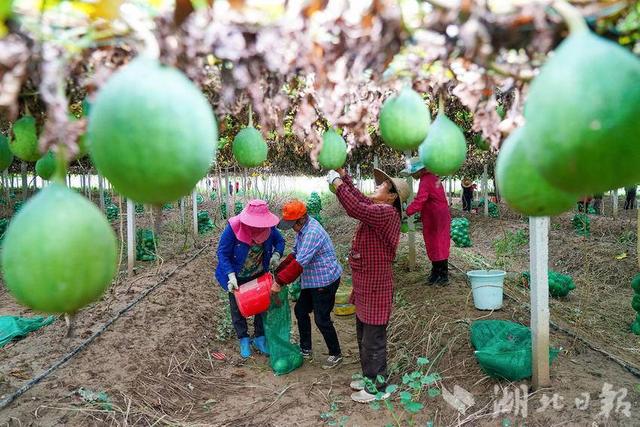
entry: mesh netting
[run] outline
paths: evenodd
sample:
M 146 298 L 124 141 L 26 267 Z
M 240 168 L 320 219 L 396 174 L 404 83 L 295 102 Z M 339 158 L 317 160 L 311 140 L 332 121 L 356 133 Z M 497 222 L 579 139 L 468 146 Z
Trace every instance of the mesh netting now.
M 531 333 L 528 327 L 514 322 L 499 320 L 480 320 L 471 324 L 470 330 L 471 342 L 476 349 L 475 354 L 477 361 L 485 373 L 494 378 L 501 378 L 513 381 L 518 381 L 532 376 L 532 346 Z M 549 360 L 551 364 L 557 357 L 560 350 L 551 348 L 549 352 Z
M 272 295 L 272 299 L 268 311 L 263 314 L 263 319 L 265 331 L 265 335 L 268 343 L 270 356 L 270 365 L 276 375 L 281 375 L 289 373 L 298 368 L 302 365 L 303 359 L 299 347 L 290 342 L 291 318 L 288 297 L 288 287 L 284 287 L 278 294 Z

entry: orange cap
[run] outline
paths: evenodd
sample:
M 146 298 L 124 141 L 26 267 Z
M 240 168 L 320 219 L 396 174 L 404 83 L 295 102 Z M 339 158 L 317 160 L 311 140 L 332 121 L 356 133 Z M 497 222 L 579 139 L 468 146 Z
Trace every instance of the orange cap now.
M 295 199 L 288 202 L 283 206 L 282 219 L 286 221 L 294 221 L 299 219 L 303 217 L 307 213 L 307 209 L 305 204 L 299 200 Z

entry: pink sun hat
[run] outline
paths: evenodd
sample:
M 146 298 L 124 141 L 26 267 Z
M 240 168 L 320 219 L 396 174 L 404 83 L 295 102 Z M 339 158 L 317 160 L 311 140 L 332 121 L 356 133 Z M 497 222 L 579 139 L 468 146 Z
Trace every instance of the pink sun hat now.
M 276 226 L 280 221 L 279 217 L 269 211 L 268 205 L 266 201 L 256 199 L 250 201 L 240 214 L 238 216 L 240 221 L 247 226 L 259 228 L 270 228 Z

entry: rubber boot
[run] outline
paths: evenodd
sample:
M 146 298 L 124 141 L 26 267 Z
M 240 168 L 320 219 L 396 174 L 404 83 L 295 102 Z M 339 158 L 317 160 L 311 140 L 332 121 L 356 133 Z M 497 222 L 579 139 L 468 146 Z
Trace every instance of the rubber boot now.
M 251 342 L 250 338 L 246 337 L 240 339 L 240 354 L 242 358 L 246 359 L 250 357 L 251 355 Z
M 437 273 L 434 284 L 441 286 L 445 286 L 449 284 L 448 275 L 448 259 L 447 259 L 433 263 L 437 265 L 436 271 Z
M 267 342 L 264 336 L 259 336 L 261 337 L 255 337 L 253 340 L 253 346 L 261 353 L 268 356 L 269 354 L 267 343 Z
M 432 262 L 432 268 L 429 276 L 427 282 L 427 286 L 431 286 L 435 283 L 436 279 L 438 276 L 437 262 Z

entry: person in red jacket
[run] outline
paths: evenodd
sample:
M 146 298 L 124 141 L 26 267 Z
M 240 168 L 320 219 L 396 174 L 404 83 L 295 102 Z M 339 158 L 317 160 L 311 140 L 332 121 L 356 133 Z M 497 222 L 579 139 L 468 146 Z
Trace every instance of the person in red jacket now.
M 450 234 L 451 220 L 446 193 L 439 177 L 426 170 L 419 158 L 412 158 L 410 166 L 402 172 L 420 179 L 419 188 L 416 196 L 406 209 L 406 213 L 410 216 L 420 211 L 423 228 L 423 236 L 428 257 L 432 263 L 432 269 L 427 284 L 432 285 L 436 284 L 444 286 L 448 284 L 448 261 L 450 250 Z
M 393 295 L 393 272 L 392 265 L 400 239 L 400 228 L 402 204 L 407 198 L 409 191 L 407 183 L 401 179 L 391 178 L 381 170 L 374 169 L 374 176 L 377 187 L 373 195 L 366 197 L 355 187 L 351 178 L 342 168 L 328 173 L 327 182 L 336 188 L 336 196 L 349 216 L 359 221 L 349 256 L 349 264 L 351 268 L 353 289 L 350 301 L 356 307 L 356 332 L 363 377 L 376 384 L 377 389 L 383 392 L 386 387 L 377 380 L 379 376 L 385 379 L 387 372 L 387 326 L 391 312 Z M 349 385 L 355 392 L 350 397 L 357 403 L 367 403 L 376 399 L 375 390 L 366 390 L 364 380 L 356 380 Z M 390 394 L 384 393 L 382 399 L 388 398 Z

